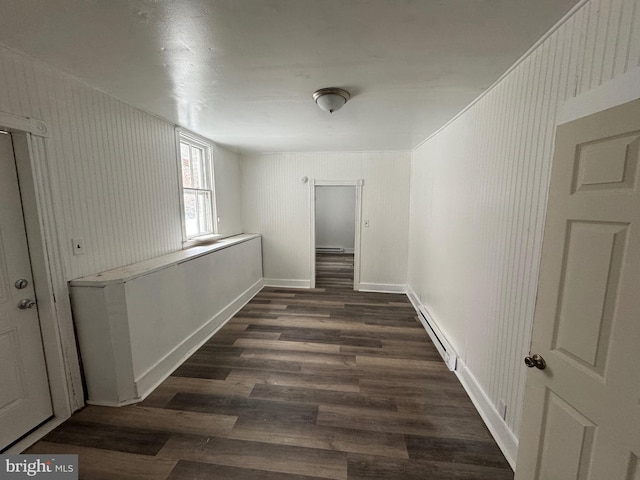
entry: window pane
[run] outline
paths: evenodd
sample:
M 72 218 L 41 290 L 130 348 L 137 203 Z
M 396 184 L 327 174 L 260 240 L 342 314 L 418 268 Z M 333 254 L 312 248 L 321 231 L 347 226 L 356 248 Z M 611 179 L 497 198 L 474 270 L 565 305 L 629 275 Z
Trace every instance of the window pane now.
M 184 203 L 185 225 L 187 238 L 191 238 L 199 235 L 197 208 L 197 196 L 196 192 L 188 190 L 184 190 Z
M 188 144 L 180 142 L 181 159 L 183 183 L 183 187 L 193 187 L 191 169 L 190 149 Z
M 191 154 L 193 169 L 193 188 L 208 188 L 204 185 L 203 158 L 203 153 L 202 149 L 191 146 Z
M 206 191 L 207 192 L 198 192 L 198 212 L 199 218 L 200 234 L 212 233 L 212 223 L 211 200 L 210 192 Z

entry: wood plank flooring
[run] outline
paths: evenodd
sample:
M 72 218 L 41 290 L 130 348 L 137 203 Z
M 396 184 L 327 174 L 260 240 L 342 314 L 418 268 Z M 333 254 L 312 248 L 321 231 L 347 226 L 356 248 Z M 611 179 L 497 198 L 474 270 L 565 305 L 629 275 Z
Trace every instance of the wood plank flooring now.
M 316 288 L 343 288 L 353 290 L 354 284 L 354 254 L 320 252 L 316 251 Z
M 80 478 L 95 480 L 200 480 L 211 479 L 282 480 L 447 479 L 490 480 L 512 479 L 514 475 L 454 374 L 448 371 L 417 319 L 406 295 L 363 293 L 341 288 L 305 290 L 265 288 L 213 337 L 140 404 L 121 408 L 88 406 L 24 453 L 79 453 Z

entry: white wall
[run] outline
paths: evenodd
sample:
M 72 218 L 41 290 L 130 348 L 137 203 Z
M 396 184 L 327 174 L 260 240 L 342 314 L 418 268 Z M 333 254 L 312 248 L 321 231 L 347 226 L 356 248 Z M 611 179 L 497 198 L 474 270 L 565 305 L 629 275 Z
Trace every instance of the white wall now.
M 179 202 L 179 186 L 174 129 L 173 125 L 104 94 L 59 71 L 0 46 L 0 111 L 22 117 L 34 117 L 47 123 L 50 135 L 45 144 L 53 206 L 64 271 L 67 280 L 161 255 L 181 248 L 182 239 Z M 228 234 L 241 232 L 240 177 L 236 154 L 217 148 L 215 161 L 217 192 L 222 231 Z M 71 238 L 84 238 L 86 254 L 79 256 L 71 255 Z
M 356 197 L 356 188 L 352 186 L 316 186 L 315 192 L 316 236 L 316 248 L 340 248 L 350 253 L 354 251 L 355 239 L 355 219 Z
M 217 216 L 220 220 L 218 224 L 218 233 L 224 235 L 235 235 L 242 232 L 242 203 L 240 159 L 238 154 L 215 145 L 213 151 L 215 192 Z
M 263 237 L 264 276 L 267 282 L 274 280 L 296 286 L 308 286 L 310 282 L 310 185 L 300 181 L 303 176 L 320 180 L 349 180 L 364 179 L 362 209 L 362 219 L 369 221 L 370 227 L 361 229 L 361 283 L 381 285 L 406 285 L 410 156 L 409 152 L 366 152 L 344 153 L 325 153 L 281 153 L 248 155 L 242 157 L 243 216 L 245 232 L 260 232 Z
M 580 9 L 476 103 L 412 153 L 411 210 L 408 283 L 466 365 L 461 373 L 481 395 L 486 394 L 488 415 L 497 415 L 493 407 L 501 398 L 507 403 L 506 440 L 514 451 L 520 421 L 525 369 L 522 360 L 528 350 L 534 307 L 556 117 L 565 99 L 577 96 L 637 68 L 640 62 L 640 0 L 592 0 Z

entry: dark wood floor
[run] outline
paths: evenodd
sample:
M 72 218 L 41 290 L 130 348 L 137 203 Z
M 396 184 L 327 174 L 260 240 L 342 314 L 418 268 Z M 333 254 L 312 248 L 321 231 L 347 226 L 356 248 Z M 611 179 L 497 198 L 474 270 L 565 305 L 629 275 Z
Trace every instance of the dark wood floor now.
M 500 480 L 513 478 L 513 473 L 453 373 L 448 371 L 418 321 L 405 295 L 361 293 L 343 289 L 298 290 L 266 288 L 140 405 L 118 408 L 87 406 L 25 453 L 79 453 L 80 478 L 93 480 L 184 479 L 308 480 L 317 479 L 355 480 L 474 479 Z
M 354 254 L 338 253 L 316 252 L 316 288 L 344 288 L 353 290 L 354 286 Z

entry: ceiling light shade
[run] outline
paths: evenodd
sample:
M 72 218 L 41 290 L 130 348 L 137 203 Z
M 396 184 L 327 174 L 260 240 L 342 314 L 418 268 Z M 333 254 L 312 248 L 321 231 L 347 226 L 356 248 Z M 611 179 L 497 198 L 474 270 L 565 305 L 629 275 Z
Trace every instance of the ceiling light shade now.
M 313 99 L 321 109 L 330 113 L 339 110 L 350 98 L 350 93 L 342 89 L 334 87 L 320 89 L 313 93 Z

